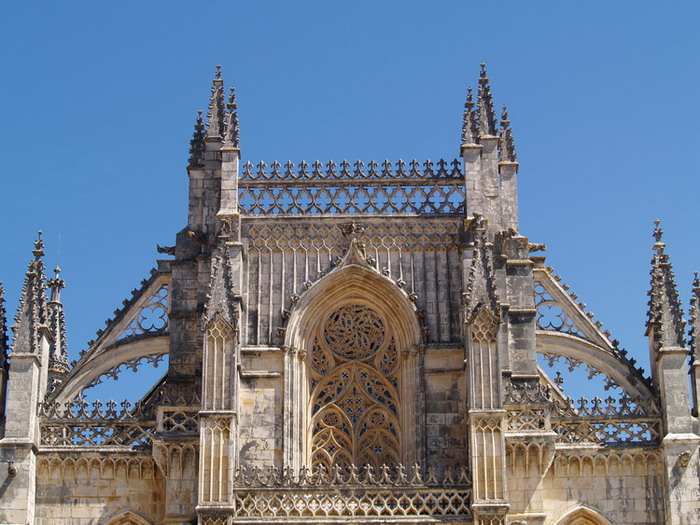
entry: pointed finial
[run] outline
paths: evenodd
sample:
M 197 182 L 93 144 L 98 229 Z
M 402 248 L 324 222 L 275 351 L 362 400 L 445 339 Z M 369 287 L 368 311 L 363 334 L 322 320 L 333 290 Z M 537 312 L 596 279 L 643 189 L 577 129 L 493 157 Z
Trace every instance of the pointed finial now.
M 474 109 L 475 105 L 473 100 L 472 89 L 470 85 L 467 89 L 467 95 L 464 107 L 465 107 L 463 118 L 462 135 L 461 139 L 463 145 L 468 144 L 474 144 L 478 143 L 478 124 L 477 115 Z
M 501 121 L 500 142 L 499 146 L 501 155 L 500 156 L 501 162 L 516 162 L 517 156 L 515 149 L 514 141 L 508 117 L 507 106 L 503 104 L 502 108 Z
M 51 294 L 50 303 L 60 303 L 60 293 L 61 289 L 65 288 L 65 281 L 60 278 L 60 274 L 61 270 L 57 265 L 54 269 L 54 277 L 47 281 L 47 285 L 51 290 Z
M 654 225 L 653 235 L 655 242 L 653 249 L 658 252 L 656 253 L 663 254 L 666 245 L 663 241 L 663 231 L 660 226 L 660 220 L 655 218 Z
M 225 143 L 237 148 L 239 147 L 239 124 L 238 120 L 236 96 L 234 87 L 230 87 L 230 91 L 229 100 L 226 106 L 228 111 L 227 110 L 226 116 L 224 138 Z
M 486 63 L 481 61 L 480 66 L 480 76 L 479 83 L 480 85 L 484 85 L 488 84 L 489 80 L 487 73 L 486 67 Z
M 231 86 L 230 88 L 229 101 L 227 105 L 227 109 L 232 110 L 237 109 L 235 90 L 235 86 Z
M 487 75 L 485 63 L 481 63 L 481 69 L 479 81 L 478 100 L 479 126 L 479 131 L 481 136 L 496 136 L 496 116 L 493 104 L 491 90 L 489 84 L 489 79 Z
M 700 280 L 698 276 L 698 271 L 696 271 L 694 272 L 694 276 L 693 285 L 694 291 L 700 292 Z
M 37 233 L 37 238 L 34 243 L 34 248 L 33 253 L 36 259 L 41 258 L 44 254 L 43 250 L 44 244 L 42 237 L 43 233 L 40 229 Z
M 207 124 L 207 138 L 221 138 L 223 134 L 224 129 L 225 111 L 223 81 L 221 77 L 221 72 L 220 65 L 217 65 L 215 76 L 211 90 L 209 109 Z
M 194 127 L 194 130 L 192 138 L 190 142 L 190 151 L 189 149 L 190 156 L 188 162 L 190 167 L 195 168 L 199 168 L 204 167 L 204 150 L 205 128 L 202 116 L 202 110 L 200 109 L 198 113 Z

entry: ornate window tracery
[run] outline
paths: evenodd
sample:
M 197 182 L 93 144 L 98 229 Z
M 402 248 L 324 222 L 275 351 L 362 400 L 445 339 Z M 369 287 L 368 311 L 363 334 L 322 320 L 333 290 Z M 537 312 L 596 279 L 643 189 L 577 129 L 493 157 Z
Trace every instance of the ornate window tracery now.
M 344 468 L 354 465 L 370 465 L 378 470 L 383 464 L 394 468 L 401 460 L 400 426 L 399 422 L 400 404 L 398 393 L 400 389 L 400 358 L 394 338 L 387 332 L 385 323 L 373 308 L 362 305 L 344 305 L 332 312 L 325 321 L 314 341 L 309 361 L 311 401 L 310 455 L 313 468 L 323 468 L 330 472 L 334 464 Z

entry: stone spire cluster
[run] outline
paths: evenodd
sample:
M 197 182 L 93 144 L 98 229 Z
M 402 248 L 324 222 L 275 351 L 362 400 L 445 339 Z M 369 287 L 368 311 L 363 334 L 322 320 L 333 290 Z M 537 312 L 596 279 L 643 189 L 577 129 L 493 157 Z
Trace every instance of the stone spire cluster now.
M 488 233 L 492 237 L 497 231 L 512 228 L 517 230 L 519 222 L 518 213 L 517 174 L 519 167 L 513 135 L 506 106 L 503 106 L 499 131 L 486 65 L 482 62 L 480 71 L 478 93 L 475 101 L 472 92 L 472 87 L 468 88 L 463 118 L 460 153 L 464 161 L 466 192 L 466 207 L 470 215 L 481 215 L 486 220 Z
M 34 244 L 33 259 L 29 262 L 27 270 L 15 324 L 12 328 L 13 332 L 13 352 L 38 353 L 39 349 L 40 328 L 46 325 L 48 320 L 48 314 L 46 297 L 45 270 L 43 259 L 44 253 L 43 249 L 44 243 L 41 237 L 42 232 L 38 232 L 38 237 Z
M 481 67 L 477 99 L 475 104 L 471 85 L 467 90 L 467 95 L 464 107 L 461 141 L 463 148 L 467 146 L 473 147 L 482 143 L 482 139 L 498 138 L 499 145 L 500 161 L 510 163 L 516 162 L 515 144 L 506 106 L 503 106 L 500 123 L 500 130 L 497 129 L 497 121 L 489 79 L 486 70 L 486 64 L 482 63 Z
M 227 102 L 225 101 L 224 84 L 222 77 L 220 65 L 217 64 L 211 92 L 206 124 L 202 117 L 202 111 L 199 109 L 194 128 L 193 136 L 190 142 L 190 151 L 189 166 L 193 168 L 200 168 L 204 166 L 205 140 L 223 140 L 225 144 L 239 148 L 239 129 L 235 91 L 234 87 L 230 88 L 230 94 Z
M 649 330 L 653 330 L 653 342 L 654 350 L 658 352 L 662 348 L 682 348 L 685 344 L 685 323 L 673 272 L 669 257 L 665 252 L 666 245 L 663 241 L 663 231 L 660 226 L 660 221 L 656 220 L 653 235 L 655 239 L 651 273 L 651 287 L 648 294 L 650 298 L 648 304 L 649 308 L 647 325 Z

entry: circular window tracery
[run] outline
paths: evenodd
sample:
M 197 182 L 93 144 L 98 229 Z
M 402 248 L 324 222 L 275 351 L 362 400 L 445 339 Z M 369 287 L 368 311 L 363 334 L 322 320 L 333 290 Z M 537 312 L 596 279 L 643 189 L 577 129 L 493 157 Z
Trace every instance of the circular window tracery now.
M 324 329 L 324 339 L 327 346 L 334 354 L 342 359 L 353 360 L 363 360 L 374 356 L 385 340 L 385 330 L 383 321 L 371 308 L 360 305 L 346 305 L 334 311 L 326 322 Z

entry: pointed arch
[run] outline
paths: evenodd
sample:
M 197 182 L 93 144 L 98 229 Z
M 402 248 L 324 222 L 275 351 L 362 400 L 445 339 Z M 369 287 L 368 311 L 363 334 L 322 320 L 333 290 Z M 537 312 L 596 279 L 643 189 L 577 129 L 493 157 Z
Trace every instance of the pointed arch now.
M 556 525 L 613 525 L 612 523 L 597 512 L 585 506 L 580 506 L 568 512 L 556 522 Z
M 290 314 L 284 341 L 287 352 L 285 367 L 286 419 L 285 454 L 292 466 L 367 463 L 375 465 L 422 462 L 423 444 L 420 403 L 423 360 L 421 329 L 415 306 L 404 291 L 386 277 L 360 262 L 340 266 L 314 284 L 300 299 Z M 380 389 L 385 395 L 375 396 Z
M 151 522 L 141 515 L 131 510 L 120 510 L 100 523 L 103 525 L 151 525 Z
M 302 348 L 315 327 L 310 321 L 324 319 L 323 314 L 330 313 L 330 305 L 339 304 L 343 302 L 355 302 L 372 307 L 384 318 L 392 322 L 396 332 L 397 346 L 402 350 L 413 348 L 422 343 L 421 330 L 415 305 L 409 300 L 408 295 L 389 279 L 370 267 L 351 264 L 337 269 L 315 283 L 302 296 L 290 315 L 285 334 L 285 346 L 290 347 Z

